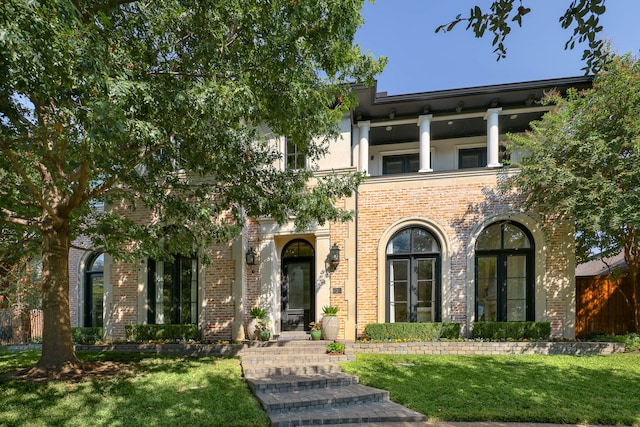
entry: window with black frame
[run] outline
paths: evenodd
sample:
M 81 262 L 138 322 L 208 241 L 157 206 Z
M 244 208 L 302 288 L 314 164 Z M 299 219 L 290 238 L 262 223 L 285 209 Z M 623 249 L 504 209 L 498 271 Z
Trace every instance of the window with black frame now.
M 198 320 L 197 302 L 198 298 L 198 262 L 196 257 L 176 255 L 173 260 L 166 261 L 148 260 L 148 324 L 197 324 Z
M 535 316 L 534 305 L 534 253 L 533 240 L 528 230 L 519 224 L 513 222 L 503 221 L 491 225 L 485 228 L 477 239 L 475 259 L 476 264 L 475 281 L 475 289 L 476 301 L 475 312 L 476 321 L 533 321 Z
M 440 244 L 433 234 L 421 227 L 410 227 L 398 231 L 387 244 L 386 253 L 387 274 L 386 287 L 387 311 L 386 322 L 436 322 L 441 320 L 440 259 L 441 261 Z

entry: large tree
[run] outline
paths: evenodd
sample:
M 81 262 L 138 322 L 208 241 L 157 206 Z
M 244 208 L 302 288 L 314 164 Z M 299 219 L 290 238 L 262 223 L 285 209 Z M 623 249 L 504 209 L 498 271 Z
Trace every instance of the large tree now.
M 557 105 L 538 122 L 532 123 L 532 130 L 525 134 L 511 136 L 513 148 L 527 154 L 517 165 L 519 173 L 510 177 L 506 182 L 505 189 L 512 189 L 524 194 L 527 208 L 533 208 L 546 216 L 571 218 L 575 222 L 578 256 L 584 260 L 595 252 L 602 258 L 623 253 L 632 287 L 631 294 L 626 296 L 635 313 L 635 328 L 640 332 L 640 286 L 638 280 L 640 264 L 640 60 L 629 55 L 623 57 L 613 56 L 607 67 L 595 76 L 592 89 L 581 92 L 570 91 L 565 99 L 556 94 L 550 94 L 546 101 Z
M 467 23 L 466 30 L 472 31 L 476 37 L 481 38 L 488 34 L 493 36 L 492 41 L 498 60 L 505 57 L 507 53 L 506 40 L 514 24 L 522 27 L 524 16 L 531 12 L 531 8 L 525 6 L 533 2 L 525 0 L 492 0 L 488 7 L 483 7 L 476 5 L 469 10 L 468 14 L 459 14 L 451 21 L 436 28 L 436 32 L 447 32 L 453 30 L 459 23 Z M 607 50 L 605 42 L 597 37 L 598 33 L 604 28 L 599 23 L 600 16 L 606 12 L 605 0 L 571 0 L 564 14 L 559 17 L 559 22 L 563 29 L 571 29 L 572 33 L 565 45 L 565 49 L 573 49 L 578 44 L 586 43 L 582 58 L 585 62 L 584 72 L 597 72 L 606 62 L 606 54 Z M 545 7 L 540 5 L 536 4 L 537 7 Z
M 50 373 L 78 367 L 70 335 L 68 254 L 72 240 L 80 234 L 90 236 L 96 247 L 120 257 L 163 256 L 158 239 L 173 229 L 181 235 L 168 250 L 183 254 L 216 241 L 226 241 L 238 232 L 246 216 L 268 215 L 283 223 L 293 216 L 301 228 L 315 221 L 344 219 L 347 213 L 333 207 L 335 199 L 353 192 L 360 179 L 360 175 L 329 176 L 307 189 L 312 170 L 275 168 L 279 153 L 267 142 L 268 137 L 287 136 L 312 163 L 326 152 L 328 139 L 337 135 L 337 123 L 355 100 L 345 81 L 371 83 L 384 62 L 362 54 L 352 38 L 361 21 L 362 0 L 225 0 L 221 1 L 169 0 L 146 2 L 122 0 L 3 0 L 0 16 L 0 224 L 37 242 L 42 258 L 43 350 L 36 369 Z M 141 208 L 154 214 L 155 222 L 135 223 L 122 213 Z M 181 233 L 182 227 L 165 227 L 171 224 L 184 225 L 191 233 Z M 125 209 L 96 209 L 101 204 Z M 8 245 L 16 239 L 6 238 L 0 241 Z

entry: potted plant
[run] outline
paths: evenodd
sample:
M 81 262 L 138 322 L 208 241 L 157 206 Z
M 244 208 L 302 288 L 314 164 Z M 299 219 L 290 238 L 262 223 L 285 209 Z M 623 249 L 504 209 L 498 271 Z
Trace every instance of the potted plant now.
M 269 341 L 271 336 L 271 331 L 269 326 L 270 320 L 266 318 L 262 318 L 258 320 L 258 331 L 259 339 L 262 341 Z
M 339 308 L 335 306 L 324 306 L 323 308 L 322 331 L 323 339 L 330 341 L 334 341 L 337 337 L 339 330 L 339 320 L 337 317 L 337 313 L 339 310 Z
M 335 339 L 334 341 L 327 344 L 326 347 L 326 352 L 329 354 L 335 355 L 339 355 L 344 354 L 345 350 L 345 347 L 343 343 L 339 342 Z
M 260 307 L 253 307 L 249 312 L 250 319 L 247 327 L 247 331 L 250 339 L 259 339 L 259 331 L 260 333 L 259 324 L 260 319 L 266 319 L 267 315 L 267 311 Z
M 321 325 L 319 324 L 322 322 L 315 323 L 317 322 L 312 322 L 309 324 L 310 328 L 310 335 L 312 340 L 320 340 L 322 335 Z

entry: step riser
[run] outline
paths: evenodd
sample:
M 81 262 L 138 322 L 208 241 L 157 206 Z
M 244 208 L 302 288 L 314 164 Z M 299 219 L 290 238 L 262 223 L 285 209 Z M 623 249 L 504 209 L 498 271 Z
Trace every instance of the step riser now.
M 260 394 L 258 397 L 264 409 L 270 414 L 282 414 L 303 412 L 309 410 L 319 410 L 317 409 L 329 410 L 348 407 L 356 405 L 379 402 L 382 402 L 388 399 L 388 392 L 379 392 L 355 396 L 350 396 L 338 398 L 325 398 L 321 397 L 305 401 L 284 402 L 273 404 L 268 404 L 262 401 Z
M 288 419 L 285 421 L 273 421 L 272 419 L 271 427 L 289 427 L 300 426 L 323 425 L 337 425 L 344 424 L 357 425 L 371 423 L 383 423 L 384 426 L 388 423 L 403 423 L 398 425 L 404 425 L 404 423 L 426 423 L 426 417 L 422 417 L 418 416 L 414 417 L 395 417 L 391 416 L 379 417 L 375 416 L 365 417 L 351 417 L 345 418 L 338 416 L 334 418 L 324 416 L 316 418 L 310 417 L 304 417 L 302 413 L 301 416 L 296 419 Z
M 257 384 L 250 380 L 248 381 L 251 389 L 254 393 L 265 393 L 269 394 L 290 392 L 312 390 L 317 390 L 321 393 L 323 389 L 327 389 L 341 387 L 345 387 L 358 384 L 357 377 L 344 377 L 346 378 L 326 379 L 319 379 L 304 381 L 299 381 L 291 383 L 287 382 L 275 383 L 269 383 Z
M 245 377 L 253 377 L 257 376 L 259 377 L 285 375 L 315 375 L 341 372 L 340 366 L 334 365 L 318 365 L 316 366 L 280 366 L 266 367 L 262 366 L 250 367 L 243 367 Z
M 276 366 L 289 365 L 303 365 L 318 364 L 335 363 L 349 360 L 349 357 L 345 356 L 334 356 L 330 358 L 325 355 L 319 355 L 315 356 L 305 355 L 306 356 L 290 357 L 275 357 L 271 358 L 247 356 L 242 358 L 242 364 L 247 366 L 256 365 Z

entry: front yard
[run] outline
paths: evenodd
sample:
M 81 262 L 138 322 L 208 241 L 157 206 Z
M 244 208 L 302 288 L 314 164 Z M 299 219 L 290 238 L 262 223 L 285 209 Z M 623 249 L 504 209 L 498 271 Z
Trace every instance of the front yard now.
M 508 356 L 392 355 L 358 355 L 356 362 L 343 363 L 343 369 L 359 376 L 361 383 L 389 390 L 393 400 L 425 414 L 432 420 L 485 420 L 626 425 L 640 425 L 640 352 L 602 356 L 545 356 L 523 355 Z M 194 358 L 111 353 L 78 353 L 81 360 L 98 361 L 117 369 L 105 375 L 88 376 L 67 381 L 26 382 L 6 374 L 34 365 L 40 354 L 36 351 L 9 353 L 0 349 L 0 426 L 82 426 L 86 425 L 103 426 L 166 425 L 179 426 L 268 426 L 269 421 L 243 380 L 239 360 L 232 358 Z
M 504 356 L 399 355 L 358 355 L 356 361 L 343 364 L 343 370 L 358 376 L 361 384 L 389 390 L 391 399 L 426 415 L 432 420 L 465 421 L 523 421 L 552 423 L 630 425 L 640 426 L 640 352 L 601 356 L 565 356 L 516 355 Z

